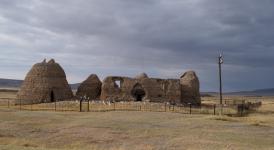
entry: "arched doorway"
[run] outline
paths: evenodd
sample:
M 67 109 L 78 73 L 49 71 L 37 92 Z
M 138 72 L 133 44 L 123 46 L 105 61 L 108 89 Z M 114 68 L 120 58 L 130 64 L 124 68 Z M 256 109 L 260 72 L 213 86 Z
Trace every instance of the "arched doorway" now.
M 140 85 L 142 84 L 137 83 L 132 90 L 132 95 L 135 99 L 135 101 L 142 101 L 146 94 L 142 86 Z
M 54 102 L 55 100 L 55 96 L 53 91 L 51 91 L 50 96 L 50 102 Z

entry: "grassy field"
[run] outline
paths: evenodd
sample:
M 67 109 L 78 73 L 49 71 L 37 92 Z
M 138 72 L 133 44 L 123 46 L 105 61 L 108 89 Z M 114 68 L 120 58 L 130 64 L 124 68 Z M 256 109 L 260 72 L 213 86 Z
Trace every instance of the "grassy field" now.
M 0 150 L 4 149 L 8 150 L 12 149 L 29 150 L 59 149 L 64 150 L 71 149 L 76 150 L 80 149 L 95 150 L 107 149 L 118 150 L 134 150 L 145 149 L 143 150 L 166 149 L 206 149 L 210 150 L 215 149 L 274 149 L 274 102 L 271 97 L 264 97 L 263 105 L 257 112 L 245 117 L 235 117 L 204 115 L 194 115 L 159 112 L 136 112 L 138 111 L 122 112 L 66 112 L 28 111 L 22 111 L 0 108 Z M 14 94 L 10 93 L 0 94 L 0 99 L 13 98 Z M 207 98 L 203 101 L 209 103 L 213 103 L 215 98 Z
M 5 89 L 0 89 L 0 100 L 9 99 L 15 99 L 16 97 L 16 95 L 18 91 L 14 89 L 7 89 L 9 90 Z

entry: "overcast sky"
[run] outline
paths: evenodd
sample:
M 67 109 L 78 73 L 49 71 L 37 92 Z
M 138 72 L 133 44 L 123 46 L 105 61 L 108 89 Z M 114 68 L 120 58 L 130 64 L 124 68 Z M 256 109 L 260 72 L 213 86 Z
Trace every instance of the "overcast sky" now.
M 225 91 L 247 90 L 274 87 L 274 0 L 268 0 L 0 0 L 0 78 L 8 78 L 23 79 L 33 64 L 41 61 L 45 58 L 53 58 L 63 66 L 70 83 L 80 82 L 86 78 L 92 73 L 98 74 L 101 79 L 109 75 L 119 75 L 133 77 L 142 72 L 146 72 L 150 77 L 169 78 L 179 78 L 186 70 L 195 70 L 200 80 L 202 91 L 218 91 L 218 73 L 217 58 L 220 51 L 224 53 L 223 75 Z

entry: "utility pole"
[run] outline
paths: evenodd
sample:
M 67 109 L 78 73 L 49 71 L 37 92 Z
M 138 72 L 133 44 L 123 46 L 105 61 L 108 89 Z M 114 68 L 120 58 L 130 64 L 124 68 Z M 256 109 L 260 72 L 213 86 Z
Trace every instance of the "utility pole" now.
M 219 60 L 218 65 L 219 63 L 219 79 L 220 85 L 219 83 L 220 87 L 219 86 L 220 90 L 219 88 L 220 92 L 220 104 L 222 105 L 223 104 L 222 99 L 223 101 L 222 96 L 222 72 L 221 68 L 222 70 L 221 66 L 223 63 L 223 56 L 220 52 Z

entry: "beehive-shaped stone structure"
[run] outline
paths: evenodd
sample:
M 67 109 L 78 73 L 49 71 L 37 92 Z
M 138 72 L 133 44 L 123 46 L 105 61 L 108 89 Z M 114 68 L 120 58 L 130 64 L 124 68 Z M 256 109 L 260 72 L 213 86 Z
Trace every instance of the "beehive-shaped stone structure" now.
M 33 66 L 26 76 L 24 81 L 17 95 L 17 99 L 16 104 L 28 104 L 41 103 L 58 101 L 65 100 L 69 99 L 73 97 L 73 94 L 71 89 L 66 79 L 66 76 L 64 71 L 61 66 L 52 59 L 48 62 L 47 63 L 45 59 L 42 63 L 38 63 Z
M 77 91 L 76 96 L 78 97 L 82 97 L 86 96 L 86 98 L 88 98 L 92 100 L 100 98 L 102 82 L 100 80 L 97 75 L 93 74 L 91 75 L 83 82 L 82 82 Z
M 200 93 L 199 86 L 199 80 L 195 72 L 193 71 L 188 71 L 182 75 L 180 80 L 181 90 L 181 102 L 187 104 L 191 103 L 193 105 L 200 105 L 201 103 Z

